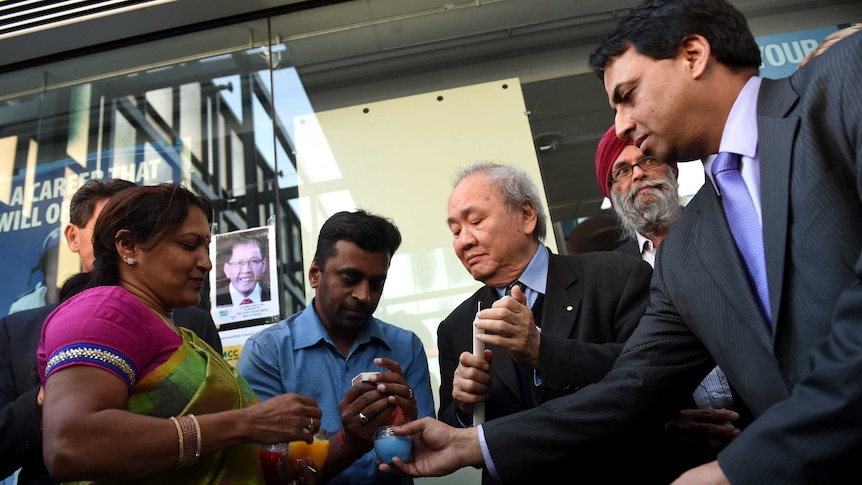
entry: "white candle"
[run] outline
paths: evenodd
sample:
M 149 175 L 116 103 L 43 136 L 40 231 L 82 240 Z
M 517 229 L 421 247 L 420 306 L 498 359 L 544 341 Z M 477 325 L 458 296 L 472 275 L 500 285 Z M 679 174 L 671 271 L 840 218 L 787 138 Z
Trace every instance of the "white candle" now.
M 478 333 L 483 333 L 484 331 L 478 328 L 475 324 L 478 319 L 478 312 L 481 311 L 481 302 L 478 302 L 477 307 L 477 313 L 474 319 L 473 332 L 473 355 L 484 358 L 484 343 L 477 338 Z M 484 401 L 479 403 L 475 403 L 473 407 L 473 425 L 475 426 L 484 423 L 485 419 L 485 404 Z

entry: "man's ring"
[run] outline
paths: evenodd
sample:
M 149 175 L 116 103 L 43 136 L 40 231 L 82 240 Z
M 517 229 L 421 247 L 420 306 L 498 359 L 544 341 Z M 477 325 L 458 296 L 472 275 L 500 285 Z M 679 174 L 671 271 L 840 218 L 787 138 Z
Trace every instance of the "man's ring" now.
M 297 480 L 293 480 L 289 482 L 288 485 L 299 485 L 299 481 Z
M 366 425 L 368 422 L 369 421 L 367 417 L 361 412 L 359 413 L 358 414 L 359 420 L 362 425 Z
M 309 417 L 309 425 L 308 427 L 304 427 L 301 429 L 302 433 L 307 434 L 311 433 L 313 431 L 314 427 L 313 422 L 313 418 Z
M 408 387 L 408 400 L 412 400 L 414 397 L 414 391 L 412 387 Z

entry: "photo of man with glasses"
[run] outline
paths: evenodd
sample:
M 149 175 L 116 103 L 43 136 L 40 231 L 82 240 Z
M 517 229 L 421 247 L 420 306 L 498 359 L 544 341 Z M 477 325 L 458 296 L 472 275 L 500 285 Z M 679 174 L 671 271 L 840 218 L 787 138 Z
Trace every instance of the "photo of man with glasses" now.
M 269 281 L 268 248 L 268 235 L 266 229 L 236 232 L 217 239 L 217 246 L 218 254 L 222 256 L 224 262 L 222 267 L 224 278 L 218 278 L 216 297 L 216 306 L 234 306 L 254 304 L 272 300 Z

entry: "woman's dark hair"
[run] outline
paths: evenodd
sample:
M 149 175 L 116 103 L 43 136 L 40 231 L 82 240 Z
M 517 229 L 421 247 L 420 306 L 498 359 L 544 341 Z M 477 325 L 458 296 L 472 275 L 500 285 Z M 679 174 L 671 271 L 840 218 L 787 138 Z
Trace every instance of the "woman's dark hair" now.
M 150 249 L 182 227 L 191 207 L 199 207 L 205 215 L 210 225 L 213 219 L 213 210 L 209 201 L 176 183 L 163 183 L 158 185 L 130 187 L 111 197 L 100 214 L 95 226 L 93 239 L 95 263 L 92 272 L 72 276 L 64 283 L 61 295 L 69 296 L 81 289 L 98 286 L 115 285 L 119 284 L 119 265 L 122 259 L 116 248 L 117 238 L 124 238 L 139 244 L 146 249 Z

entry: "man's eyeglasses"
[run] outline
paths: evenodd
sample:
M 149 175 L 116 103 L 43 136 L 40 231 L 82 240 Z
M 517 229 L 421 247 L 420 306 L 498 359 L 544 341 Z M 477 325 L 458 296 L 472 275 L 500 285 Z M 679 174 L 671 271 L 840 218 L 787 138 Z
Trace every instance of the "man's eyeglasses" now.
M 250 268 L 259 268 L 262 264 L 264 260 L 255 258 L 256 259 L 251 259 L 246 261 L 242 260 L 234 262 L 228 262 L 227 264 L 233 268 L 241 268 L 247 266 Z
M 617 183 L 625 181 L 632 178 L 634 165 L 640 167 L 645 173 L 654 170 L 664 163 L 652 157 L 645 157 L 632 165 L 623 165 L 611 171 L 610 178 L 611 183 Z

